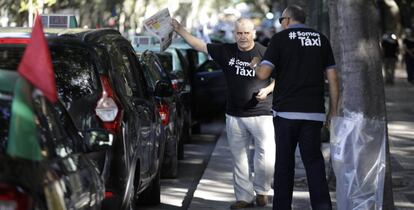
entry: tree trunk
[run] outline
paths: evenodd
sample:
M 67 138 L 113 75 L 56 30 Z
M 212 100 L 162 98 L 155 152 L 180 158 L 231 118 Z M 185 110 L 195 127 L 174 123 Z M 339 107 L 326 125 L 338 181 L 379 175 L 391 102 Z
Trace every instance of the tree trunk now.
M 330 0 L 329 7 L 331 26 L 331 40 L 341 81 L 341 95 L 339 116 L 332 122 L 333 132 L 334 164 L 335 171 L 337 178 L 337 199 L 338 210 L 344 209 L 348 210 L 355 209 L 394 209 L 389 151 L 386 121 L 385 96 L 381 68 L 381 60 L 379 44 L 380 27 L 378 10 L 373 0 L 350 0 L 344 1 Z

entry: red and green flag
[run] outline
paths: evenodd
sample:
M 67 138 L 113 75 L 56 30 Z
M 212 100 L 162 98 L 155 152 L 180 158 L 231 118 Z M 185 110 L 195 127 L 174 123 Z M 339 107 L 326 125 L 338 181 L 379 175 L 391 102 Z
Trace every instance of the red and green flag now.
M 56 84 L 51 59 L 51 57 L 46 39 L 44 35 L 41 17 L 37 15 L 30 39 L 24 53 L 20 64 L 18 68 L 18 73 L 23 77 L 18 79 L 15 85 L 13 98 L 8 142 L 7 147 L 7 155 L 38 161 L 42 159 L 41 150 L 38 140 L 39 136 L 36 124 L 36 117 L 33 108 L 32 98 L 33 88 L 37 88 L 44 94 L 47 99 L 53 103 L 57 102 L 57 97 Z
M 35 118 L 35 114 L 33 110 L 32 99 L 32 88 L 30 84 L 23 78 L 19 78 L 15 84 L 12 103 L 11 116 L 9 131 L 8 141 L 7 146 L 7 154 L 11 156 L 32 160 L 38 161 L 42 159 L 41 151 L 38 139 L 38 131 L 36 125 Z
M 31 38 L 28 43 L 20 63 L 18 69 L 19 74 L 25 78 L 34 86 L 38 89 L 46 96 L 48 100 L 54 103 L 57 101 L 57 95 L 55 78 L 52 64 L 51 57 L 46 39 L 44 35 L 43 28 L 40 15 L 37 15 L 36 17 L 34 26 L 32 30 Z

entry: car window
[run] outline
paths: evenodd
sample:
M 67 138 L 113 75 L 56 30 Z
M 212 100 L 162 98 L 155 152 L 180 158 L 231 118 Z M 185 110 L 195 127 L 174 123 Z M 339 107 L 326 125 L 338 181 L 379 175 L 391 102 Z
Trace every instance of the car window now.
M 8 45 L 0 45 L 0 68 L 3 69 L 17 70 L 19 64 L 25 48 L 25 45 L 19 44 L 15 45 L 11 45 L 7 44 Z
M 160 75 L 161 79 L 162 79 L 166 81 L 170 80 L 169 79 L 168 73 L 167 73 L 165 69 L 162 65 L 160 60 L 158 56 L 154 55 L 150 57 L 151 61 L 150 62 L 154 69 L 158 70 L 157 71 Z
M 163 68 L 168 72 L 172 72 L 173 70 L 173 59 L 171 54 L 169 53 L 156 53 Z
M 115 89 L 116 89 L 118 95 L 124 99 L 121 100 L 129 100 L 124 98 L 126 97 L 124 96 L 131 97 L 133 94 L 133 84 L 130 77 L 128 72 L 128 68 L 124 61 L 127 60 L 125 56 L 117 46 L 111 42 L 111 44 L 106 44 L 107 48 L 107 52 L 110 58 L 111 64 L 111 70 L 109 73 Z
M 135 54 L 135 51 L 130 47 L 128 42 L 124 43 L 121 42 L 119 48 L 117 49 L 118 55 L 125 69 L 124 76 L 130 87 L 132 94 L 136 97 L 143 98 L 147 98 L 150 96 L 147 92 L 147 85 L 145 81 L 145 78 L 142 71 L 143 71 L 142 67 L 139 63 Z
M 189 70 L 188 71 L 189 66 L 189 62 L 185 57 L 185 55 L 183 55 L 182 51 L 178 50 L 179 49 L 174 49 L 176 52 L 184 73 L 184 75 L 187 75 Z
M 66 104 L 83 97 L 86 97 L 94 93 L 99 87 L 99 79 L 95 73 L 96 69 L 94 62 L 91 58 L 90 52 L 81 47 L 73 45 L 61 44 L 51 46 L 50 50 L 52 59 L 53 67 L 55 74 L 59 98 Z M 15 70 L 17 70 L 19 63 L 24 51 L 25 47 L 24 45 L 0 45 L 0 68 Z
M 160 64 L 155 62 L 154 57 L 154 55 L 149 54 L 145 54 L 147 55 L 143 56 L 143 60 L 144 74 L 147 81 L 148 85 L 151 89 L 153 91 L 155 90 L 156 82 L 161 80 L 163 77 L 161 74 L 162 70 Z
M 140 64 L 138 64 L 136 69 L 137 70 L 133 72 L 135 77 L 136 77 L 139 84 L 139 88 L 142 94 L 142 97 L 147 99 L 151 96 L 150 95 L 147 90 L 148 90 L 148 86 L 149 87 L 146 81 L 146 77 L 144 75 L 144 69 L 142 65 Z
M 100 81 L 97 72 L 97 68 L 90 52 L 82 47 L 62 45 L 51 46 L 51 54 L 53 66 L 55 72 L 59 98 L 63 100 L 66 104 L 78 99 L 90 96 L 98 91 Z

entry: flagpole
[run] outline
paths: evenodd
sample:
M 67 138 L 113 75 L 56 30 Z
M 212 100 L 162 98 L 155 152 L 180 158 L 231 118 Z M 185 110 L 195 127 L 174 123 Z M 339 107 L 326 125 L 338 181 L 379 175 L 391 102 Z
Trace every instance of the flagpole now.
M 28 17 L 29 27 L 32 27 L 33 25 L 33 9 L 34 11 L 33 6 L 33 0 L 29 0 L 28 5 Z

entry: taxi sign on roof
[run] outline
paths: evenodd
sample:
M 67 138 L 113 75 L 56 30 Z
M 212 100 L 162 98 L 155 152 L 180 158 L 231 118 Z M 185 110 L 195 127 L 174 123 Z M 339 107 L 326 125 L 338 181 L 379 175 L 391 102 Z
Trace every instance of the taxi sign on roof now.
M 77 27 L 77 23 L 76 18 L 74 15 L 62 14 L 41 14 L 42 22 L 44 26 L 44 27 L 53 28 L 75 28 Z
M 132 45 L 136 47 L 147 46 L 152 47 L 150 46 L 159 45 L 159 41 L 156 40 L 156 37 L 152 36 L 134 36 L 132 40 Z

